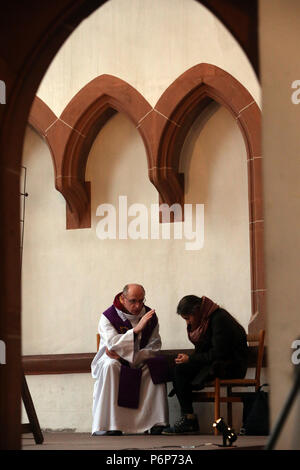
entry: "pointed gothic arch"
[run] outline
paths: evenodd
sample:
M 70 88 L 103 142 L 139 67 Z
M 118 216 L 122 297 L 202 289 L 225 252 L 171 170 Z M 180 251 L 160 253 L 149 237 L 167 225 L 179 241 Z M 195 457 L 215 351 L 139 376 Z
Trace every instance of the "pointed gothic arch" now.
M 116 112 L 123 112 L 130 118 L 141 135 L 144 142 L 147 156 L 149 178 L 156 188 L 160 196 L 160 202 L 170 205 L 177 203 L 184 204 L 184 176 L 179 171 L 180 153 L 186 137 L 196 118 L 213 100 L 228 109 L 238 124 L 245 142 L 248 167 L 249 221 L 251 268 L 251 292 L 253 321 L 249 330 L 256 331 L 264 325 L 265 296 L 263 252 L 262 174 L 261 131 L 261 112 L 256 102 L 244 86 L 229 73 L 214 65 L 202 63 L 191 68 L 178 77 L 166 90 L 153 109 L 137 90 L 121 79 L 108 75 L 101 75 L 90 82 L 77 93 L 66 107 L 59 118 L 39 99 L 36 99 L 30 115 L 30 122 L 46 140 L 51 150 L 55 172 L 55 185 L 65 198 L 67 205 L 67 228 L 77 228 L 90 227 L 90 185 L 85 180 L 85 172 L 89 151 L 94 140 L 99 131 Z

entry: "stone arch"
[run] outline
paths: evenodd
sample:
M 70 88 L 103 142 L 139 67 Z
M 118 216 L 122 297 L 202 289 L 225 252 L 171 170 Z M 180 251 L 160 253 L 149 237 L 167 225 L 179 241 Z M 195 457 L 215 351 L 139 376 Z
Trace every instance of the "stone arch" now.
M 36 96 L 33 102 L 29 115 L 28 120 L 28 124 L 44 139 L 51 150 L 47 137 L 47 133 L 48 131 L 58 119 L 57 117 L 46 103 L 37 96 Z M 52 152 L 51 152 L 52 160 L 54 168 L 54 173 L 56 173 L 56 164 L 55 157 Z
M 190 68 L 174 81 L 163 94 L 154 108 L 155 113 L 145 119 L 142 125 L 155 128 L 157 137 L 154 165 L 149 171 L 150 178 L 169 205 L 176 202 L 183 203 L 184 188 L 182 176 L 179 172 L 179 159 L 182 146 L 188 132 L 192 124 L 201 111 L 213 100 L 226 107 L 234 117 L 242 133 L 246 147 L 248 168 L 249 225 L 250 239 L 252 317 L 248 331 L 253 332 L 264 326 L 265 298 L 263 242 L 263 233 L 264 229 L 263 214 L 261 127 L 261 111 L 253 98 L 244 86 L 230 74 L 216 66 L 203 63 Z
M 179 162 L 182 145 L 195 119 L 212 100 L 226 107 L 234 117 L 242 133 L 246 147 L 248 168 L 249 218 L 251 269 L 252 320 L 249 327 L 249 331 L 256 331 L 264 325 L 265 296 L 263 252 L 262 174 L 261 133 L 261 112 L 253 98 L 244 86 L 230 74 L 214 65 L 202 63 L 187 70 L 171 84 L 158 101 L 153 109 L 141 94 L 126 82 L 110 75 L 101 75 L 90 82 L 78 92 L 66 107 L 59 118 L 37 97 L 31 111 L 29 121 L 46 140 L 51 150 L 55 171 L 55 186 L 65 197 L 67 204 L 67 228 L 77 228 L 90 227 L 90 185 L 85 180 L 85 171 L 88 155 L 91 145 L 102 126 L 117 112 L 123 112 L 130 118 L 142 136 L 147 154 L 149 178 L 159 192 L 161 203 L 166 203 L 170 206 L 175 203 L 184 204 L 184 175 L 179 173 Z
M 57 190 L 61 192 L 67 203 L 67 228 L 83 228 L 90 227 L 90 183 L 85 181 L 85 173 L 88 154 L 95 137 L 108 120 L 117 112 L 121 112 L 127 115 L 139 131 L 145 144 L 147 155 L 151 156 L 150 143 L 147 135 L 139 125 L 140 121 L 153 109 L 138 91 L 121 79 L 110 75 L 102 75 L 92 80 L 75 95 L 58 118 L 49 109 L 47 105 L 42 105 L 42 100 L 37 99 L 32 109 L 30 123 L 47 141 L 53 158 L 55 171 L 55 185 Z

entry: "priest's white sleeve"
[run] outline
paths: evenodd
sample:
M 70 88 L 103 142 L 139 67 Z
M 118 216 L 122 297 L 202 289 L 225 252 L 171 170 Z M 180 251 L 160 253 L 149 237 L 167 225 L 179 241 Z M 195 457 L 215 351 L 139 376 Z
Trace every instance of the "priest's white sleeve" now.
M 100 344 L 100 348 L 108 348 L 108 350 L 111 350 L 118 354 L 121 358 L 126 360 L 130 363 L 133 363 L 134 351 L 134 334 L 133 329 L 128 330 L 125 334 L 119 334 L 108 319 L 102 314 L 99 322 Z
M 143 362 L 151 357 L 155 357 L 156 353 L 160 351 L 162 343 L 161 338 L 159 334 L 159 325 L 157 322 L 157 324 L 153 331 L 148 343 L 147 344 L 144 348 L 137 351 L 136 352 L 134 358 L 134 366 L 138 366 Z

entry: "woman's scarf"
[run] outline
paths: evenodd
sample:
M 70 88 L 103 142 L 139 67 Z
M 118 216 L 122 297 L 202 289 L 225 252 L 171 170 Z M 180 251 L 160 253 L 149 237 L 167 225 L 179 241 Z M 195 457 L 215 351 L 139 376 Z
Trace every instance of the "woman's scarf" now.
M 201 304 L 199 311 L 195 313 L 196 319 L 196 324 L 191 332 L 188 327 L 188 336 L 190 340 L 193 344 L 197 344 L 203 337 L 207 330 L 210 319 L 211 314 L 217 310 L 219 306 L 207 297 L 203 296 Z

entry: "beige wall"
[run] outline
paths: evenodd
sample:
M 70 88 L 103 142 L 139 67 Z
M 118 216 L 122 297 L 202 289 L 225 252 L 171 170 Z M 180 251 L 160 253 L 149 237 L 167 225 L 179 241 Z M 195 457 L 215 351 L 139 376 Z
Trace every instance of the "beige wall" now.
M 23 162 L 28 169 L 25 236 L 23 266 L 23 354 L 89 352 L 95 350 L 95 335 L 100 312 L 110 305 L 115 294 L 126 282 L 137 281 L 145 285 L 148 304 L 156 308 L 159 317 L 164 348 L 191 347 L 185 336 L 183 321 L 174 314 L 180 296 L 190 293 L 210 296 L 237 317 L 246 328 L 251 314 L 251 305 L 248 200 L 246 150 L 236 122 L 227 111 L 214 105 L 205 111 L 194 124 L 185 142 L 180 164 L 185 176 L 185 203 L 204 204 L 205 230 L 204 247 L 198 251 L 186 251 L 185 240 L 99 240 L 95 234 L 99 219 L 96 215 L 97 206 L 105 202 L 117 205 L 119 195 L 128 195 L 128 205 L 137 202 L 148 206 L 159 201 L 157 192 L 148 179 L 145 149 L 137 131 L 126 117 L 118 114 L 101 130 L 94 143 L 89 156 L 86 178 L 92 186 L 92 229 L 65 230 L 65 201 L 54 187 L 51 157 L 47 146 L 33 130 L 28 129 L 24 149 Z M 113 0 L 96 12 L 75 31 L 54 60 L 37 94 L 58 114 L 77 91 L 95 76 L 104 73 L 114 74 L 135 86 L 153 106 L 165 88 L 186 69 L 201 62 L 213 63 L 231 73 L 259 100 L 259 88 L 252 70 L 242 51 L 226 30 L 198 3 L 188 0 L 144 2 L 135 1 L 128 2 Z M 42 427 L 55 429 L 70 428 L 80 431 L 89 431 L 91 420 L 92 379 L 86 374 L 78 376 L 41 376 L 28 378 Z M 81 390 L 79 401 L 73 398 L 74 390 Z M 55 394 L 60 397 L 59 404 L 50 398 Z M 80 410 L 76 418 L 69 416 L 76 414 L 77 404 Z
M 296 0 L 273 0 L 271 9 L 269 0 L 260 0 L 260 41 L 262 72 L 263 110 L 264 197 L 265 203 L 265 241 L 269 359 L 269 375 L 271 387 L 272 425 L 274 425 L 291 388 L 293 380 L 293 368 L 291 357 L 294 351 L 291 347 L 293 341 L 300 336 L 299 305 L 300 228 L 299 215 L 300 187 L 299 183 L 300 167 L 299 153 L 300 145 L 299 125 L 300 121 L 300 104 L 293 104 L 291 97 L 295 89 L 290 88 L 293 82 L 300 79 L 300 64 L 298 47 L 300 35 L 300 3 Z M 281 433 L 277 448 L 286 449 L 299 449 L 299 407 L 295 404 Z
M 154 106 L 165 89 L 184 71 L 201 62 L 214 64 L 230 73 L 246 87 L 258 104 L 260 103 L 260 88 L 255 74 L 245 54 L 229 32 L 205 7 L 193 0 L 111 0 L 82 22 L 71 35 L 52 62 L 37 93 L 58 116 L 73 96 L 92 79 L 104 73 L 112 74 L 126 81 L 134 87 Z

